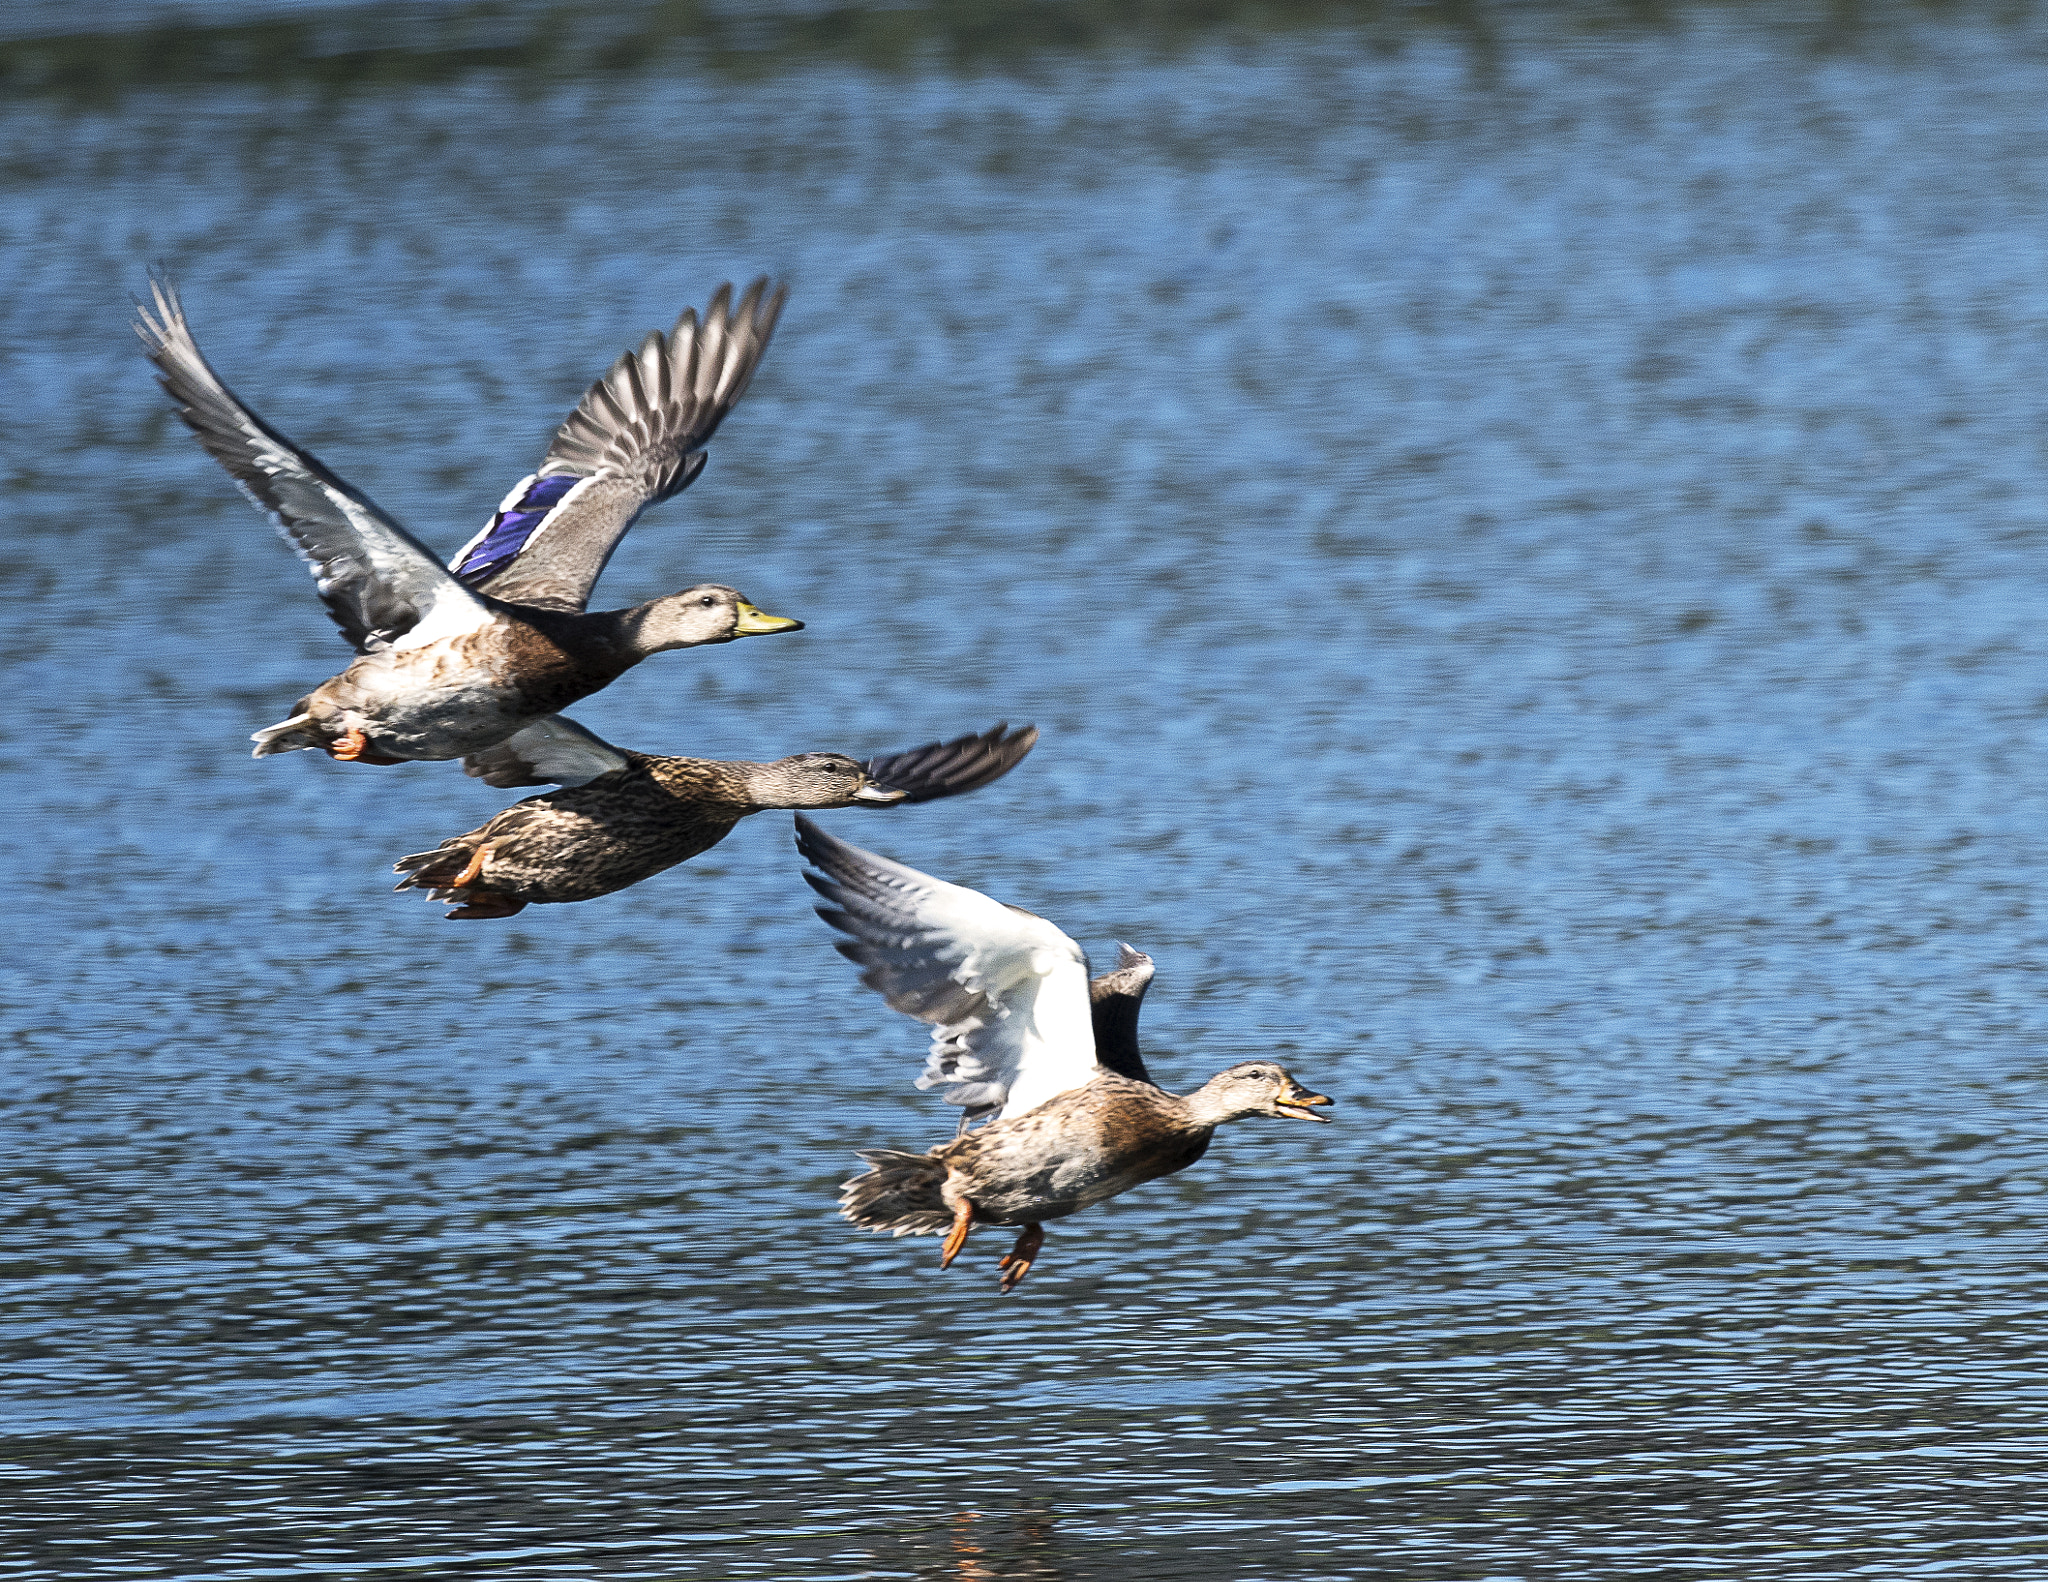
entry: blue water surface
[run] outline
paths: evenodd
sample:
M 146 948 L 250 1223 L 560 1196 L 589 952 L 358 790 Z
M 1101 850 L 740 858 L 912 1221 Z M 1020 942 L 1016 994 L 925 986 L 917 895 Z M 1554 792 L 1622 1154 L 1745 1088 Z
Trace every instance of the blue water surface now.
M 10 913 L 0 1151 L 6 1577 L 1409 1579 L 2001 1576 L 2042 1563 L 2044 1122 L 2048 844 L 2048 28 L 1988 7 L 1309 6 L 1163 15 L 1070 3 L 984 13 L 953 3 L 887 12 L 190 8 L 0 44 L 0 361 Z M 692 489 L 639 524 L 600 589 L 615 604 L 715 578 L 808 630 L 649 662 L 575 712 L 624 746 L 718 757 L 890 750 L 1008 720 L 1045 733 L 1014 776 L 959 802 L 826 815 L 833 832 L 1055 918 L 1105 963 L 1125 938 L 1159 961 L 1145 1026 L 1155 1073 L 1177 1089 L 1268 1054 L 1339 1099 L 1336 1126 L 1238 1125 L 1196 1169 L 1055 1227 L 1025 1289 L 997 1297 L 994 1236 L 941 1275 L 931 1242 L 862 1237 L 833 1214 L 856 1146 L 938 1142 L 951 1114 L 911 1087 L 924 1044 L 828 947 L 779 813 L 626 894 L 469 925 L 390 887 L 390 861 L 478 824 L 507 799 L 448 767 L 249 760 L 247 738 L 346 658 L 301 569 L 167 411 L 123 322 L 151 262 L 177 278 L 202 345 L 246 400 L 447 553 L 475 534 L 606 360 L 726 280 L 777 272 L 793 291 L 767 365 Z

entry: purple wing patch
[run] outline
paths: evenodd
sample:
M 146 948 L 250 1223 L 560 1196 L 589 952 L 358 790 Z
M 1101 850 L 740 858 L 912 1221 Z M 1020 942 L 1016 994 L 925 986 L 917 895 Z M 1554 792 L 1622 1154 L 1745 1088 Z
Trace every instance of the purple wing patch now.
M 467 585 L 478 586 L 502 570 L 520 554 L 554 508 L 584 478 L 571 474 L 556 474 L 533 479 L 495 514 L 487 528 L 468 546 L 453 568 L 456 576 Z

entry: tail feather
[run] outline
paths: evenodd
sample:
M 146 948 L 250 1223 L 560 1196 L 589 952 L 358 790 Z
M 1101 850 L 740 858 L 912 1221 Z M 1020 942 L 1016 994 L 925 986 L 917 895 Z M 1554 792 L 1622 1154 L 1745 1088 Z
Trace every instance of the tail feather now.
M 456 839 L 430 851 L 406 855 L 394 864 L 392 871 L 406 875 L 393 889 L 400 890 L 411 887 L 434 889 L 446 885 L 459 876 L 474 854 L 473 846 Z
M 876 1232 L 889 1231 L 895 1236 L 945 1233 L 950 1228 L 953 1217 L 941 1197 L 947 1168 L 930 1154 L 920 1154 L 885 1148 L 858 1150 L 858 1156 L 870 1166 L 866 1172 L 842 1184 L 841 1215 L 859 1227 Z
M 257 758 L 291 751 L 311 749 L 321 745 L 316 736 L 304 729 L 311 722 L 312 714 L 303 712 L 252 734 L 251 738 L 257 745 L 252 755 Z

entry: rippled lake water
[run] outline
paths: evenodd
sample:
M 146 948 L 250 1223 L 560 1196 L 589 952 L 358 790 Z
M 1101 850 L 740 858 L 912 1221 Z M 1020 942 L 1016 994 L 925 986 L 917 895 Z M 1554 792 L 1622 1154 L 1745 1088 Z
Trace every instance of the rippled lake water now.
M 987 14 L 957 3 L 880 13 L 242 8 L 91 39 L 0 42 L 0 248 L 11 946 L 0 1128 L 6 1576 L 1161 1579 L 2018 1576 L 2041 1556 L 2048 851 L 2048 29 L 1991 9 L 1307 6 L 1160 14 L 1068 3 Z M 605 360 L 725 278 L 786 272 L 794 295 L 764 372 L 693 490 L 640 525 L 603 584 L 618 603 L 712 576 L 810 624 L 801 636 L 656 659 L 575 712 L 628 746 L 726 756 L 888 749 L 1009 719 L 1046 733 L 1015 776 L 958 803 L 826 816 L 837 832 L 1158 959 L 1147 1040 L 1170 1085 L 1270 1052 L 1341 1102 L 1334 1127 L 1234 1126 L 1197 1169 L 1059 1225 L 1022 1293 L 995 1295 L 992 1242 L 941 1275 L 930 1243 L 858 1236 L 832 1202 L 859 1144 L 937 1142 L 950 1118 L 911 1086 L 923 1035 L 859 988 L 813 915 L 780 814 L 625 895 L 468 926 L 389 888 L 391 859 L 478 823 L 506 799 L 445 767 L 249 761 L 246 738 L 343 657 L 300 569 L 168 415 L 123 323 L 150 262 L 176 274 L 203 344 L 247 399 L 441 547 L 468 537 Z

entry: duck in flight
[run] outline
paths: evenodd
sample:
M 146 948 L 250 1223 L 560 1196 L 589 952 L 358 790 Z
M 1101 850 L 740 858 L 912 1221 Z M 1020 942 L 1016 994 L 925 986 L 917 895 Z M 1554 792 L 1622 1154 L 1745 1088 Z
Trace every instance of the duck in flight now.
M 626 610 L 588 611 L 590 591 L 614 548 L 643 511 L 683 490 L 703 468 L 708 440 L 748 386 L 773 331 L 786 294 L 757 279 L 734 307 L 729 286 L 721 287 L 701 320 L 689 309 L 666 337 L 654 331 L 610 368 L 557 430 L 538 469 L 513 488 L 489 523 L 447 566 L 382 509 L 248 409 L 206 363 L 169 281 L 157 278 L 135 326 L 181 419 L 308 562 L 327 610 L 357 651 L 355 662 L 300 700 L 292 716 L 255 734 L 255 757 L 317 747 L 340 759 L 379 764 L 457 758 L 483 751 L 600 688 L 653 653 L 801 629 L 802 622 L 763 613 L 732 587 L 707 583 Z
M 933 1025 L 932 1045 L 919 1088 L 940 1088 L 963 1111 L 959 1136 L 922 1154 L 880 1147 L 859 1151 L 869 1169 L 842 1186 L 841 1214 L 861 1228 L 898 1235 L 945 1234 L 940 1267 L 949 1267 L 978 1223 L 1021 1227 L 1016 1243 L 1000 1261 L 999 1287 L 1007 1294 L 1023 1280 L 1042 1248 L 1044 1224 L 1196 1163 L 1219 1125 L 1253 1115 L 1324 1121 L 1328 1097 L 1308 1091 L 1275 1061 L 1255 1060 L 1234 1065 L 1184 1097 L 1168 1093 L 1149 1079 L 1136 1038 L 1138 1010 L 1154 969 L 1149 957 L 1122 945 L 1117 970 L 1091 981 L 1081 948 L 1050 921 L 844 843 L 798 815 L 797 847 L 816 871 L 804 876 L 826 902 L 818 914 L 848 937 L 837 945 L 893 1008 Z
M 655 756 L 614 748 L 567 718 L 549 717 L 464 763 L 467 772 L 499 787 L 559 783 L 564 789 L 520 801 L 476 829 L 400 860 L 394 870 L 406 875 L 395 888 L 425 890 L 437 901 L 458 903 L 448 918 L 469 920 L 509 917 L 530 904 L 575 902 L 610 894 L 702 853 L 725 838 L 743 817 L 770 808 L 833 808 L 929 801 L 971 792 L 1005 775 L 1030 751 L 1039 733 L 1032 727 L 993 730 L 861 761 L 839 753 L 812 752 L 763 763 Z

